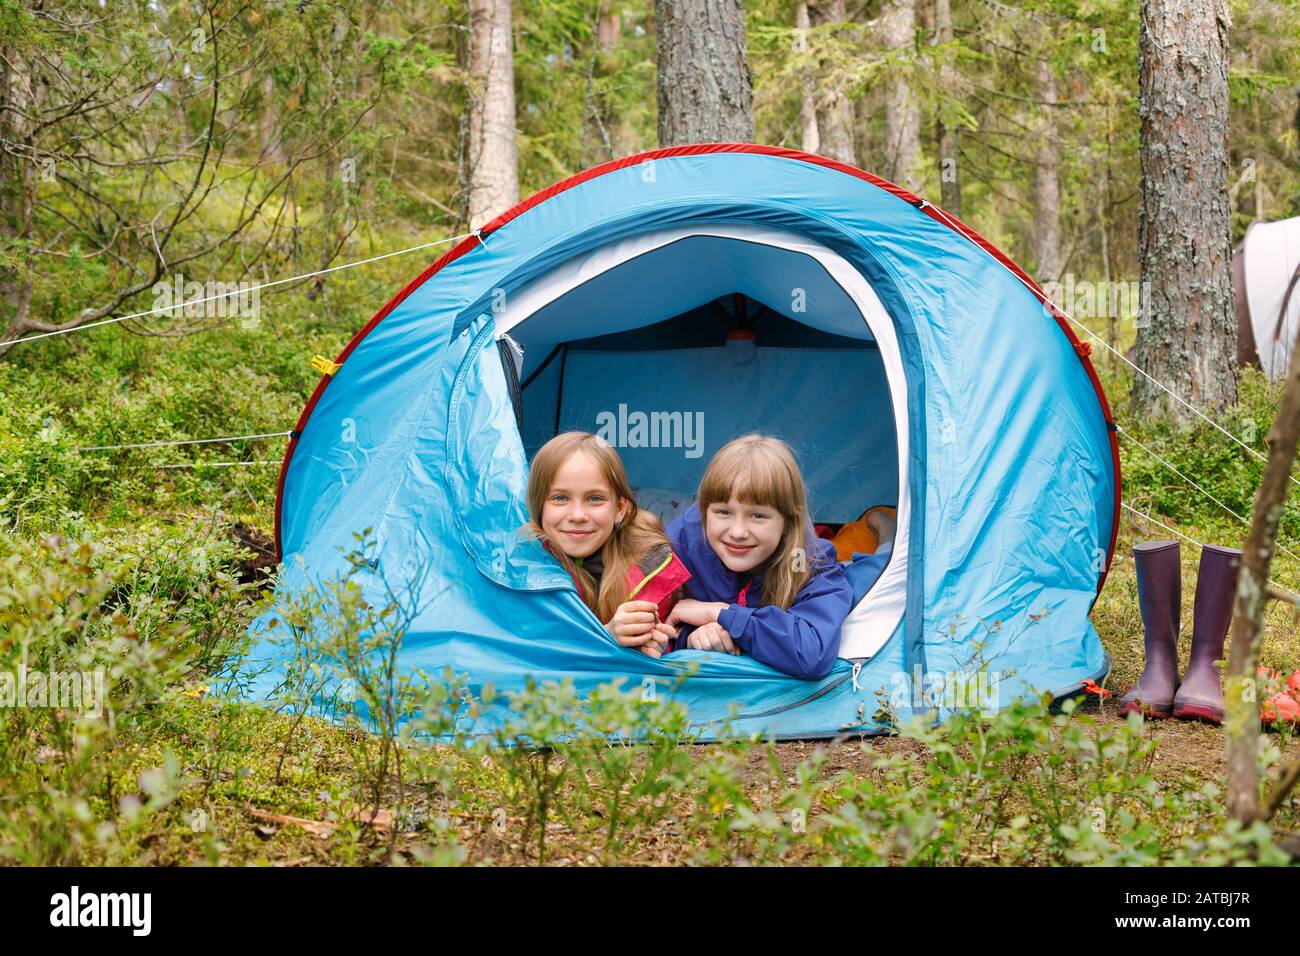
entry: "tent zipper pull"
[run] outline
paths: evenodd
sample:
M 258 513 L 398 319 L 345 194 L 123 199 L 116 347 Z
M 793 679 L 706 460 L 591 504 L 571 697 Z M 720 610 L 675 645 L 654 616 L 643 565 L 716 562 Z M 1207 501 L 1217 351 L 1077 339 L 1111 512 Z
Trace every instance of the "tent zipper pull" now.
M 854 662 L 851 677 L 853 691 L 857 692 L 860 690 L 858 682 L 859 675 L 863 666 L 863 662 Z

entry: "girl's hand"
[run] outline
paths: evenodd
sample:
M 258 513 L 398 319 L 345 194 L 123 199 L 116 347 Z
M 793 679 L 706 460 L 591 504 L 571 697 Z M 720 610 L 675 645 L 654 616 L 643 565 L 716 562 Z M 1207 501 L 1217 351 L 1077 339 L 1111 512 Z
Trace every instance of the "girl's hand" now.
M 669 625 L 687 624 L 696 627 L 701 627 L 708 624 L 717 622 L 719 613 L 731 606 L 725 602 L 704 602 L 693 599 L 685 599 L 680 601 L 674 606 L 667 619 Z
M 711 622 L 695 628 L 689 636 L 687 642 L 689 647 L 693 649 L 728 653 L 739 656 L 741 652 L 736 646 L 730 634 L 719 623 Z
M 622 645 L 639 649 L 649 643 L 657 643 L 661 650 L 667 639 L 657 629 L 657 608 L 654 603 L 646 601 L 630 601 L 619 605 L 610 621 L 605 626 L 608 632 Z
M 676 636 L 676 631 L 665 623 L 657 623 L 654 627 L 654 639 L 640 645 L 636 649 L 646 655 L 656 659 L 662 657 L 668 641 Z

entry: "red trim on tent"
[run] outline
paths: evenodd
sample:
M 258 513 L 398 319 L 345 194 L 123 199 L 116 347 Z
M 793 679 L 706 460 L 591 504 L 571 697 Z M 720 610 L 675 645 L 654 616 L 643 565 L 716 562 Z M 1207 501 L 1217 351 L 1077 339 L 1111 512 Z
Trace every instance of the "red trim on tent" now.
M 435 273 L 467 252 L 475 246 L 476 236 L 464 240 L 443 255 L 400 291 L 355 334 L 335 359 L 336 364 L 341 365 L 373 328 L 389 314 L 412 292 Z M 310 415 L 333 376 L 326 375 L 321 378 L 300 415 L 286 448 L 277 487 L 274 520 L 274 536 L 277 560 L 282 560 L 283 556 L 281 537 L 281 509 L 285 480 L 293 451 Z
M 1099 592 L 1107 576 L 1117 541 L 1121 508 L 1120 464 L 1117 435 L 1110 407 L 1095 369 L 1063 312 L 1052 303 L 1038 285 L 1002 252 L 970 227 L 899 186 L 865 171 L 825 157 L 786 148 L 744 143 L 712 143 L 663 148 L 632 155 L 592 167 L 543 189 L 499 216 L 480 229 L 476 236 L 465 239 L 442 256 L 402 289 L 349 341 L 334 362 L 342 364 L 371 330 L 410 294 L 437 272 L 482 242 L 482 237 L 495 231 L 532 208 L 560 193 L 602 175 L 651 160 L 670 157 L 732 152 L 768 155 L 806 162 L 836 170 L 866 181 L 917 207 L 932 219 L 951 228 L 983 249 L 1015 275 L 1050 311 L 1078 356 L 1096 392 L 1109 428 L 1115 478 L 1115 513 L 1106 563 L 1097 582 Z M 277 558 L 283 558 L 281 539 L 281 510 L 285 478 L 298 438 L 331 377 L 323 376 L 300 416 L 284 455 L 275 504 L 275 541 Z

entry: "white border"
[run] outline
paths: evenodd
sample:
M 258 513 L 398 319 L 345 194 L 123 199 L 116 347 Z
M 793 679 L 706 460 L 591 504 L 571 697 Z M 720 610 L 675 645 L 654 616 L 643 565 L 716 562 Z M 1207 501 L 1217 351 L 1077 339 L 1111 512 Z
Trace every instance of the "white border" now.
M 872 657 L 895 631 L 906 609 L 910 516 L 910 491 L 908 483 L 909 436 L 905 378 L 900 350 L 892 320 L 869 283 L 857 270 L 831 249 L 793 232 L 746 225 L 709 225 L 658 230 L 620 240 L 571 259 L 508 297 L 506 306 L 495 317 L 498 338 L 564 294 L 635 257 L 684 238 L 701 235 L 729 238 L 771 246 L 807 255 L 818 261 L 856 304 L 880 349 L 890 389 L 898 442 L 898 528 L 892 557 L 881 577 L 848 616 L 842 629 L 840 658 L 859 659 Z

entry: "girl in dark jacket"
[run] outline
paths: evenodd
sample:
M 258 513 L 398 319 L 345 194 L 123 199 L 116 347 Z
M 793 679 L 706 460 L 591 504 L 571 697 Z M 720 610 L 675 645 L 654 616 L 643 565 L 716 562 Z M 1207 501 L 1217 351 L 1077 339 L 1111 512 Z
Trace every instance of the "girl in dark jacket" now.
M 668 537 L 693 577 L 687 584 L 688 598 L 675 605 L 666 623 L 694 627 L 685 637 L 685 647 L 747 655 L 800 679 L 819 679 L 832 671 L 839 648 L 841 627 L 851 608 L 854 590 L 837 560 L 833 544 L 815 536 L 808 516 L 804 481 L 788 445 L 776 438 L 747 434 L 728 443 L 713 457 L 700 484 L 698 505 L 669 524 Z

